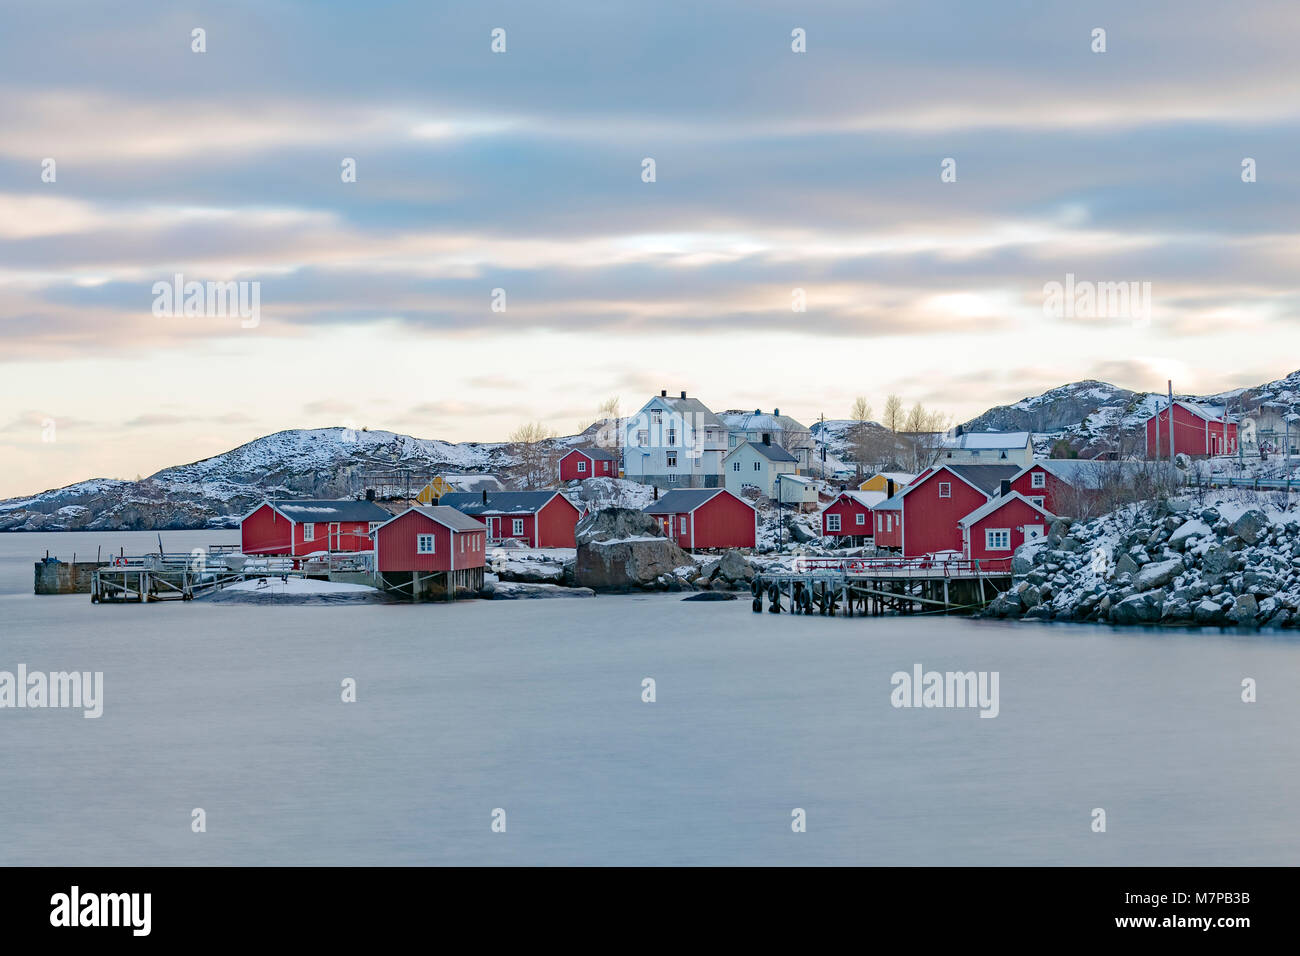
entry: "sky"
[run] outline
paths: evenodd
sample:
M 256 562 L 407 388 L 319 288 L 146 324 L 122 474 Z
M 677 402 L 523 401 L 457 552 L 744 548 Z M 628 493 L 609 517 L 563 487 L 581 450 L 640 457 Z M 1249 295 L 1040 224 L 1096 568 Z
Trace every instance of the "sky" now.
M 926 2 L 411 2 L 2 2 L 0 23 L 0 496 L 21 495 L 91 477 L 133 477 L 218 453 L 278 429 L 346 425 L 452 440 L 503 440 L 524 421 L 572 434 L 612 395 L 631 413 L 661 389 L 697 396 L 713 409 L 776 407 L 805 421 L 846 417 L 857 394 L 881 409 L 889 392 L 961 419 L 1064 383 L 1092 377 L 1130 388 L 1204 393 L 1269 381 L 1300 367 L 1300 72 L 1294 67 L 1300 3 L 1286 2 Z M 242 282 L 257 314 L 168 314 L 156 290 L 179 274 L 186 283 Z M 1072 276 L 1073 287 L 1122 282 L 1134 297 L 1099 308 L 1052 309 L 1046 289 Z

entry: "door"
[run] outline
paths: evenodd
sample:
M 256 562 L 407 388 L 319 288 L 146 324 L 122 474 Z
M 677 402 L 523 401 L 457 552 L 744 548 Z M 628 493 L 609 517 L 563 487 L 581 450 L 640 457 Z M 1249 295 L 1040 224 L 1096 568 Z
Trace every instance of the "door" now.
M 1045 537 L 1045 532 L 1044 525 L 1039 524 L 1037 525 L 1025 525 L 1023 528 L 1025 543 L 1041 540 Z
M 340 523 L 336 522 L 330 522 L 327 543 L 328 550 L 333 551 L 341 550 L 341 542 Z
M 491 517 L 488 519 L 489 531 L 489 538 L 493 540 L 500 540 L 500 517 Z

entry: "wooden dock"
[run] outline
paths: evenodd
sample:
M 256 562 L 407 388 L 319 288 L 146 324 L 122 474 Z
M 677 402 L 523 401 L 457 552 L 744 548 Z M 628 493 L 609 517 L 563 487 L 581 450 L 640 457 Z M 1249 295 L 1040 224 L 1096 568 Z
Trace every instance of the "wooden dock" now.
M 983 607 L 1012 584 L 1011 559 L 975 560 L 908 559 L 889 557 L 856 558 L 800 558 L 789 571 L 763 572 L 756 577 L 751 587 L 754 613 L 762 612 L 766 597 L 769 611 L 824 615 L 867 616 L 886 614 L 949 613 L 973 612 Z
M 347 553 L 331 554 L 328 558 L 276 557 L 245 557 L 227 547 L 180 553 L 159 553 L 137 556 L 118 556 L 94 569 L 90 589 L 91 603 L 151 602 L 169 600 L 188 600 L 238 582 L 257 578 L 292 577 L 346 581 L 350 583 L 373 583 L 373 563 L 366 554 Z

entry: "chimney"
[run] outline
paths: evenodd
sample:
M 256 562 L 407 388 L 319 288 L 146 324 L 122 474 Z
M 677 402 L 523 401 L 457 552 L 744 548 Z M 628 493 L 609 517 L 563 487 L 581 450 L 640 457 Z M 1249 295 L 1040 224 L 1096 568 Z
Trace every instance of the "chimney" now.
M 365 499 L 371 502 L 375 501 L 376 495 L 376 491 L 372 488 L 367 488 L 365 494 Z
M 774 417 L 778 416 L 780 415 L 779 408 L 774 408 L 774 412 L 773 413 Z
M 487 507 L 488 501 L 488 491 L 485 487 L 482 491 L 482 504 Z
M 666 393 L 667 395 L 666 389 L 661 389 L 661 397 L 666 397 Z
M 682 399 L 686 399 L 687 395 L 686 391 L 682 390 L 680 393 L 680 398 Z
M 761 410 L 756 408 L 754 412 L 755 417 L 756 416 L 761 414 Z
M 1008 496 L 1011 492 L 1011 481 L 1008 479 L 1001 479 L 1000 484 L 999 495 L 1003 497 Z
M 652 501 L 658 501 L 658 494 L 659 490 L 656 484 L 655 486 L 652 486 Z
M 954 434 L 957 438 L 958 437 L 962 436 L 964 432 L 964 428 L 961 424 L 955 425 Z
M 891 478 L 886 478 L 886 488 L 887 498 L 893 498 L 895 491 L 895 481 Z

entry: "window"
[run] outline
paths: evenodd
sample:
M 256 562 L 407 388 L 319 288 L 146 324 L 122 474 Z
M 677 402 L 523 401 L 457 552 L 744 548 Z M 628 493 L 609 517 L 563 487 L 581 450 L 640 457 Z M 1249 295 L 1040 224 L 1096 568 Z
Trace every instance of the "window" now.
M 677 466 L 678 457 L 677 452 L 673 451 L 674 452 L 666 452 L 666 467 L 671 468 L 676 468 Z
M 676 484 L 678 481 L 678 476 L 676 473 L 672 473 L 667 476 L 667 484 Z
M 970 450 L 970 455 L 975 458 L 979 458 L 980 454 L 979 450 L 975 449 Z
M 732 466 L 734 472 L 740 472 L 741 468 L 741 464 L 740 461 L 735 461 Z
M 435 536 L 431 534 L 421 534 L 417 536 L 417 554 L 435 554 Z
M 304 541 L 312 541 L 315 537 L 315 523 L 304 523 Z
M 938 486 L 938 496 L 941 498 L 951 498 L 951 482 L 940 482 Z
M 579 459 L 577 463 L 577 472 L 582 473 L 586 472 L 586 463 L 585 459 Z
M 1041 489 L 1045 488 L 1045 483 L 1046 473 L 1041 471 L 1036 471 L 1031 474 L 1031 487 L 1035 489 Z
M 860 526 L 865 524 L 865 515 L 859 512 L 856 516 L 856 524 Z
M 380 525 L 382 523 L 373 521 L 368 523 L 368 533 L 373 534 L 377 529 Z
M 731 435 L 729 438 L 729 446 L 733 448 L 737 446 L 738 442 L 738 435 Z
M 827 532 L 839 532 L 841 529 L 841 516 L 838 514 L 829 514 L 825 517 L 827 518 Z
M 985 544 L 986 550 L 1010 550 L 1010 529 L 986 529 L 985 534 Z
M 679 532 L 682 536 L 687 534 L 687 528 L 688 520 L 686 516 L 681 516 L 679 523 Z
M 1007 459 L 1008 457 L 1007 453 L 1004 449 L 1000 454 L 1000 459 Z
M 1044 496 L 1031 496 L 1028 500 L 1033 504 L 1041 508 L 1044 507 Z
M 753 465 L 753 471 L 761 471 L 761 462 L 755 461 Z
M 645 446 L 649 444 L 649 434 L 648 430 L 638 430 L 636 434 L 637 436 L 637 446 Z
M 516 537 L 522 536 L 524 533 L 524 520 L 521 518 L 514 518 L 512 521 L 512 535 Z
M 460 543 L 460 552 L 463 554 L 465 551 L 465 542 L 467 536 L 463 535 L 459 535 Z
M 887 516 L 887 531 L 892 531 L 894 523 L 892 514 Z

